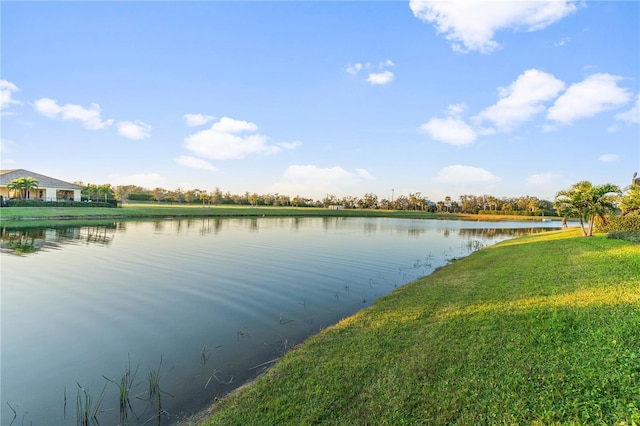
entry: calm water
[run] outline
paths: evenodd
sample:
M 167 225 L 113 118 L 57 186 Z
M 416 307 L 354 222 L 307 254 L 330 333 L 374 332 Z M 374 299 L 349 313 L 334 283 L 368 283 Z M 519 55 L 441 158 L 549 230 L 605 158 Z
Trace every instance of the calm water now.
M 261 218 L 257 219 L 203 219 L 149 222 L 118 222 L 110 225 L 13 231 L 2 229 L 1 278 L 1 424 L 73 425 L 84 404 L 85 391 L 96 401 L 103 395 L 98 418 L 101 425 L 121 424 L 120 412 L 125 413 L 130 424 L 158 424 L 157 396 L 150 402 L 148 374 L 157 372 L 162 406 L 160 424 L 169 424 L 210 404 L 212 400 L 260 374 L 274 360 L 307 337 L 365 307 L 397 287 L 433 271 L 437 267 L 480 248 L 514 236 L 559 227 L 559 222 L 483 222 L 365 218 Z M 119 383 L 129 368 L 134 379 L 127 410 L 119 410 L 118 387 L 104 377 Z

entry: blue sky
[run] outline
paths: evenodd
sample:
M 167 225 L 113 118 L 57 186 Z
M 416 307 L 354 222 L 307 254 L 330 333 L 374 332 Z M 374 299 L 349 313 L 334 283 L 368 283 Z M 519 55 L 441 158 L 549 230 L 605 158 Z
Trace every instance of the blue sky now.
M 22 168 L 72 182 L 126 184 L 154 187 L 287 194 L 320 199 L 327 194 L 360 196 L 373 191 L 380 199 L 419 192 L 435 201 L 467 194 L 505 197 L 529 195 L 552 200 L 556 192 L 582 180 L 626 186 L 640 166 L 640 1 L 508 1 L 280 2 L 1 2 L 1 168 Z

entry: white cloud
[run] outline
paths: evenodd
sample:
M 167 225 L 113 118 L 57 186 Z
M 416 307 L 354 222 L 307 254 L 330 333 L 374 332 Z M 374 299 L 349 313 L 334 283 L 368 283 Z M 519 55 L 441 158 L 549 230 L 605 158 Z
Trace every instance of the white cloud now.
M 118 123 L 118 131 L 120 135 L 126 138 L 134 140 L 141 140 L 149 137 L 152 127 L 149 125 L 138 120 L 134 121 L 136 122 L 124 121 Z
M 452 104 L 447 107 L 447 113 L 449 116 L 458 117 L 468 108 L 465 104 Z
M 630 110 L 620 113 L 616 114 L 615 119 L 629 123 L 629 124 L 634 123 L 640 123 L 640 95 L 636 95 L 636 102 Z
M 163 187 L 166 183 L 166 179 L 157 173 L 150 173 L 146 174 L 142 173 L 141 174 L 127 175 L 129 176 L 111 175 L 109 176 L 109 180 L 115 185 L 134 185 L 146 188 L 152 189 L 158 187 Z
M 106 120 L 102 120 L 100 116 L 101 112 L 100 106 L 93 102 L 88 109 L 76 104 L 71 104 L 59 105 L 56 100 L 48 98 L 42 98 L 34 102 L 36 111 L 50 118 L 55 118 L 59 116 L 64 120 L 77 120 L 81 122 L 85 128 L 92 130 L 98 130 L 103 129 L 109 126 L 113 123 L 112 119 Z
M 602 154 L 598 159 L 599 161 L 609 163 L 613 162 L 617 162 L 619 160 L 619 156 L 615 154 Z
M 435 178 L 433 178 L 433 182 L 440 183 L 468 184 L 483 183 L 492 183 L 500 181 L 501 179 L 485 169 L 479 167 L 460 165 L 455 165 L 446 167 L 440 170 Z
M 184 155 L 177 158 L 176 161 L 177 163 L 186 167 L 205 170 L 215 171 L 218 169 L 206 161 L 195 157 L 189 156 L 184 156 Z
M 252 154 L 273 154 L 285 149 L 294 149 L 301 145 L 301 141 L 272 144 L 268 143 L 269 138 L 254 132 L 258 131 L 258 127 L 255 123 L 223 117 L 219 121 L 213 124 L 210 129 L 203 130 L 188 136 L 185 140 L 185 147 L 190 151 L 201 157 L 220 160 L 233 159 L 240 159 Z
M 563 176 L 561 173 L 551 172 L 540 173 L 531 175 L 527 177 L 527 184 L 531 186 L 540 187 L 545 187 L 551 185 L 556 185 L 565 178 Z
M 453 145 L 465 145 L 473 143 L 476 138 L 476 132 L 466 123 L 460 117 L 466 108 L 465 104 L 455 104 L 447 106 L 447 113 L 449 117 L 444 119 L 440 118 L 433 118 L 419 127 L 421 131 L 427 133 L 434 139 Z
M 569 124 L 576 120 L 593 116 L 601 112 L 622 106 L 628 102 L 631 96 L 628 90 L 618 87 L 617 82 L 622 78 L 605 73 L 598 73 L 590 76 L 581 82 L 571 85 L 564 94 L 560 96 L 549 110 L 547 116 L 548 119 L 565 124 Z
M 554 44 L 554 47 L 561 47 L 568 43 L 571 39 L 568 37 L 564 37 L 559 41 Z
M 365 169 L 356 168 L 356 175 L 364 179 L 369 180 L 375 180 L 375 177 L 372 175 Z
M 481 112 L 474 118 L 479 121 L 487 120 L 491 122 L 501 131 L 509 131 L 518 125 L 530 119 L 535 115 L 545 110 L 543 103 L 557 97 L 560 92 L 565 88 L 565 84 L 550 74 L 536 69 L 531 69 L 524 72 L 507 88 L 499 88 L 499 101 Z
M 360 63 L 357 63 L 353 65 L 349 65 L 346 69 L 346 70 L 349 74 L 356 75 L 363 67 L 364 66 Z
M 525 1 L 501 0 L 486 1 L 452 0 L 447 1 L 437 0 L 411 0 L 409 5 L 415 16 L 423 21 L 434 25 L 438 33 L 445 34 L 446 39 L 452 42 L 452 48 L 459 52 L 476 51 L 488 54 L 500 46 L 493 38 L 497 31 L 507 29 L 533 31 L 539 30 L 561 19 L 577 10 L 575 2 L 570 0 L 566 1 L 551 0 Z
M 366 81 L 373 85 L 384 85 L 390 83 L 394 78 L 394 73 L 386 69 L 387 68 L 395 66 L 395 64 L 392 60 L 388 59 L 377 64 L 377 65 L 369 63 L 364 64 L 360 63 L 356 63 L 352 65 L 347 66 L 346 71 L 352 75 L 357 75 L 361 70 L 365 70 L 367 73 Z
M 35 109 L 40 113 L 50 118 L 54 118 L 61 113 L 62 109 L 57 103 L 57 101 L 49 98 L 43 98 L 38 100 L 34 102 Z
M 541 198 L 552 200 L 558 191 L 571 185 L 571 181 L 562 173 L 556 172 L 544 172 L 536 174 L 528 176 L 526 180 L 527 186 L 531 191 L 537 193 Z
M 313 182 L 339 182 L 354 177 L 355 175 L 338 166 L 336 166 L 329 168 L 320 168 L 314 165 L 292 165 L 285 170 L 284 177 L 287 179 L 298 181 Z
M 226 117 L 222 117 L 218 122 L 213 124 L 212 129 L 224 133 L 240 133 L 257 131 L 258 127 L 256 124 L 242 120 L 237 120 L 230 118 Z
M 0 110 L 4 110 L 13 104 L 19 105 L 23 103 L 13 98 L 13 93 L 18 92 L 20 89 L 13 83 L 3 79 L 0 82 Z
M 291 142 L 280 142 L 275 145 L 285 150 L 289 150 L 294 149 L 302 145 L 302 141 L 295 141 Z
M 343 195 L 353 195 L 355 191 L 362 190 L 358 186 L 376 179 L 370 172 L 365 169 L 358 168 L 353 172 L 348 171 L 341 167 L 337 166 L 324 168 L 313 165 L 292 165 L 287 168 L 283 175 L 283 179 L 269 186 L 268 191 L 273 192 L 292 194 L 297 194 L 320 198 L 329 193 L 340 196 Z
M 203 125 L 212 121 L 216 118 L 210 115 L 196 114 L 183 114 L 186 121 L 187 126 L 191 127 Z
M 12 147 L 16 145 L 15 144 L 12 140 L 9 140 L 4 138 L 0 138 L 0 154 L 4 155 L 9 153 L 12 152 Z
M 379 73 L 370 73 L 366 81 L 374 85 L 382 85 L 387 84 L 393 80 L 394 76 L 393 72 L 387 70 Z

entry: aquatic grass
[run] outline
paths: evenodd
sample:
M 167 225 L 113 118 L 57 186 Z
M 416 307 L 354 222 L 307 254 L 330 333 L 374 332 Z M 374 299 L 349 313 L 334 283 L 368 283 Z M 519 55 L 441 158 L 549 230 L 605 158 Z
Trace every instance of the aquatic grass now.
M 98 420 L 98 416 L 104 396 L 107 385 L 106 382 L 103 388 L 97 399 L 76 381 L 78 388 L 76 402 L 76 421 L 79 426 L 88 426 L 90 423 L 99 424 Z
M 204 389 L 206 389 L 210 383 L 213 378 L 215 378 L 219 385 L 220 384 L 225 385 L 229 385 L 233 383 L 233 375 L 229 380 L 225 381 L 221 380 L 217 375 L 217 374 L 222 372 L 220 370 L 214 369 L 213 373 L 211 374 L 204 387 Z
M 520 238 L 483 249 L 378 299 L 373 305 L 327 329 L 288 352 L 271 369 L 249 387 L 222 400 L 207 425 L 324 424 L 636 424 L 640 423 L 640 290 L 640 246 L 599 236 L 586 239 L 571 229 Z
M 206 365 L 211 354 L 210 350 L 208 349 L 206 344 L 205 344 L 202 349 L 200 355 L 200 362 L 202 365 Z
M 149 419 L 146 423 L 157 418 L 158 424 L 160 424 L 163 415 L 170 415 L 163 407 L 162 402 L 162 395 L 164 394 L 172 398 L 175 396 L 163 390 L 160 385 L 161 374 L 163 359 L 161 354 L 158 368 L 149 368 L 147 379 L 148 383 L 148 396 L 147 400 L 154 412 L 153 417 Z
M 17 417 L 17 413 L 15 409 L 13 408 L 9 402 L 7 402 L 8 407 L 9 407 L 13 414 L 13 416 L 10 423 L 10 426 L 13 425 L 14 422 Z
M 129 357 L 129 361 L 125 373 L 121 376 L 119 381 L 107 377 L 103 375 L 103 378 L 117 387 L 119 392 L 118 396 L 120 423 L 123 424 L 128 424 L 129 413 L 131 412 L 135 416 L 131 402 L 130 397 L 131 390 L 137 385 L 134 383 L 138 370 L 139 364 L 133 372 L 131 369 L 131 362 Z

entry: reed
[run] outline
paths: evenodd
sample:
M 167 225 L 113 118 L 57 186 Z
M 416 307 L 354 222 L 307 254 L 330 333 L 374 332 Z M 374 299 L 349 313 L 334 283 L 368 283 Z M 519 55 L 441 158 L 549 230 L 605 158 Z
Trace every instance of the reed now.
M 154 418 L 157 418 L 160 424 L 161 415 L 169 413 L 163 409 L 162 402 L 162 393 L 172 398 L 175 396 L 162 390 L 160 386 L 160 375 L 162 367 L 163 359 L 161 354 L 158 369 L 149 368 L 148 379 L 148 401 L 155 410 Z
M 290 323 L 294 321 L 293 319 L 289 319 L 285 317 L 280 313 L 279 318 L 279 324 L 282 325 Z
M 219 379 L 218 375 L 216 374 L 221 372 L 215 368 L 213 372 L 207 381 L 204 387 L 206 389 L 210 383 L 213 378 L 215 378 L 219 385 L 220 384 L 225 385 L 229 385 L 233 383 L 233 376 L 227 381 L 223 381 Z
M 15 409 L 7 402 L 7 404 L 13 413 L 13 417 L 10 423 L 10 426 L 14 424 L 13 423 L 15 420 L 17 416 L 17 413 Z
M 132 389 L 137 386 L 134 382 L 138 371 L 139 365 L 136 367 L 135 371 L 132 371 L 130 357 L 124 374 L 121 376 L 119 381 L 107 377 L 103 375 L 104 379 L 118 387 L 119 393 L 119 412 L 121 424 L 127 424 L 130 412 L 135 415 L 130 399 L 130 394 Z
M 97 419 L 104 396 L 107 385 L 106 383 L 97 399 L 94 399 L 93 395 L 80 385 L 80 383 L 76 382 L 78 387 L 76 405 L 77 424 L 83 426 L 89 426 L 90 421 L 98 423 Z
M 200 355 L 200 363 L 205 366 L 211 354 L 207 347 L 207 345 L 205 344 L 202 349 Z

